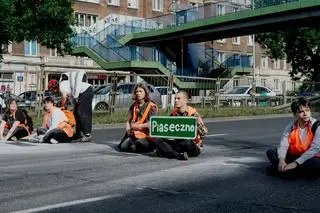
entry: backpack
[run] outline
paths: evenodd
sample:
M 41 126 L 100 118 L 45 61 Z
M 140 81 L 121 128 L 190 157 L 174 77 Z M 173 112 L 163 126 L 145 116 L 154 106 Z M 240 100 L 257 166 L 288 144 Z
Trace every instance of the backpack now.
M 33 121 L 31 117 L 28 114 L 27 110 L 23 109 L 25 110 L 22 110 L 23 113 L 25 117 L 26 122 L 25 120 L 25 125 L 28 127 L 30 132 L 32 132 L 34 129 L 33 125 Z

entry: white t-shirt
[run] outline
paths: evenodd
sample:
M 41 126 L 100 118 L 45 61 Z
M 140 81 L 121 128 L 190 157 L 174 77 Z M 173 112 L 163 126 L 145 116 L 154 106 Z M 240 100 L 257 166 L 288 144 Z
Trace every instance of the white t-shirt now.
M 59 85 L 60 92 L 62 93 L 64 97 L 67 96 L 71 97 L 72 95 L 71 87 L 70 82 L 71 81 L 65 80 L 63 81 L 61 81 Z M 80 87 L 79 93 L 82 93 L 88 89 L 91 85 L 88 83 L 84 82 L 80 82 L 79 89 Z
M 49 117 L 48 120 L 48 124 L 49 130 L 53 129 L 58 127 L 59 123 L 63 121 L 68 121 L 68 119 L 64 113 L 60 108 L 55 107 L 52 112 L 51 112 Z

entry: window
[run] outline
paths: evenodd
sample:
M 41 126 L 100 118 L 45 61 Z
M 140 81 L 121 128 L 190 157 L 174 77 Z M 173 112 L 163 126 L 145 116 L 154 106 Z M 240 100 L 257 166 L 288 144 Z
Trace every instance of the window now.
M 138 0 L 128 0 L 128 8 L 133 8 L 137 9 L 138 7 Z
M 219 52 L 217 52 L 217 59 L 219 62 L 220 63 L 224 62 L 225 60 L 225 53 Z
M 89 14 L 75 13 L 75 17 L 77 22 L 77 26 L 84 26 L 88 27 L 96 23 L 98 19 L 98 16 L 96 15 Z
M 249 67 L 253 67 L 253 55 L 249 55 L 247 56 L 248 58 L 248 65 Z
M 120 3 L 119 0 L 108 0 L 108 4 L 110 5 L 119 6 Z
M 218 43 L 225 43 L 226 41 L 226 39 L 220 39 L 215 41 Z
M 233 37 L 232 39 L 232 43 L 235 44 L 240 45 L 240 37 Z
M 268 57 L 266 56 L 262 56 L 261 59 L 261 67 L 264 68 L 268 68 Z
M 274 87 L 275 91 L 279 91 L 280 89 L 279 79 L 274 79 Z
M 57 56 L 57 49 L 50 49 L 50 54 L 49 52 L 50 56 Z
M 158 11 L 162 11 L 163 7 L 163 2 L 162 1 L 164 0 L 153 0 L 152 3 L 152 9 Z
M 234 80 L 233 78 L 233 86 L 239 86 L 240 82 L 240 79 L 235 78 Z
M 278 59 L 279 60 L 275 60 L 273 63 L 274 69 L 280 69 L 280 62 L 282 62 Z
M 283 60 L 283 70 L 287 70 L 287 61 L 285 60 Z
M 216 12 L 218 17 L 219 16 L 226 14 L 225 13 L 225 7 L 223 5 L 219 5 L 218 3 L 216 10 L 218 10 Z
M 97 3 L 98 5 L 99 1 L 100 0 L 77 0 L 80 1 L 92 3 Z
M 264 79 L 261 79 L 261 86 L 266 86 L 266 81 L 268 80 Z
M 256 89 L 256 93 L 259 94 L 268 93 L 271 92 L 267 89 L 266 88 L 257 86 Z
M 253 35 L 249 35 L 248 38 L 248 46 L 252 46 L 253 44 L 254 36 Z
M 25 41 L 24 44 L 24 50 L 25 56 L 37 56 L 38 54 L 38 43 L 35 41 Z

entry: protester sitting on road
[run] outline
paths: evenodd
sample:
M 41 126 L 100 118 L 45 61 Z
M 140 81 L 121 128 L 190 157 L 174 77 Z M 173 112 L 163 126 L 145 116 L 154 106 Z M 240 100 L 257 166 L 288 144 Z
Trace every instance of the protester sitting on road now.
M 54 144 L 64 142 L 70 142 L 72 139 L 74 132 L 72 126 L 68 123 L 68 119 L 63 111 L 59 108 L 58 108 L 54 105 L 54 101 L 52 97 L 46 97 L 44 100 L 45 115 L 44 116 L 44 126 L 41 128 L 37 129 L 37 134 L 42 136 L 40 140 L 40 142 L 47 143 L 52 143 Z
M 272 165 L 267 168 L 269 174 L 278 176 L 285 179 L 294 179 L 303 176 L 316 177 L 320 177 L 320 131 L 318 127 L 320 123 L 315 119 L 311 117 L 310 106 L 309 101 L 302 97 L 295 101 L 291 105 L 291 109 L 295 119 L 285 128 L 279 147 L 277 148 L 267 150 L 267 155 Z
M 158 112 L 158 108 L 156 104 L 151 100 L 150 93 L 147 87 L 143 84 L 139 83 L 134 87 L 132 98 L 134 102 L 129 109 L 129 117 L 126 123 L 126 134 L 118 146 L 119 150 L 125 152 L 141 152 L 152 151 L 154 148 L 152 141 L 153 139 L 149 137 L 149 123 L 150 117 L 154 115 Z
M 91 142 L 92 124 L 92 108 L 91 106 L 94 94 L 92 85 L 85 82 L 85 72 L 80 71 L 78 72 L 71 72 L 62 74 L 59 82 L 55 80 L 51 80 L 48 84 L 48 88 L 52 93 L 56 93 L 60 92 L 62 96 L 61 107 L 66 107 L 67 101 L 75 103 L 73 111 L 74 115 L 76 119 L 76 134 L 74 139 L 83 142 Z
M 188 101 L 188 94 L 184 91 L 179 91 L 175 97 L 175 107 L 172 112 L 170 116 L 192 116 L 196 117 L 197 121 L 197 134 L 196 138 L 192 140 L 186 139 L 168 139 L 158 138 L 154 141 L 157 148 L 155 152 L 156 156 L 163 156 L 169 158 L 175 158 L 181 160 L 188 160 L 188 157 L 195 157 L 200 154 L 203 147 L 202 139 L 206 135 L 208 131 L 204 123 L 196 109 L 192 107 L 187 105 Z
M 28 136 L 30 133 L 29 126 L 28 128 L 26 116 L 21 110 L 18 110 L 16 101 L 11 99 L 12 100 L 9 100 L 7 105 L 8 107 L 7 111 L 3 114 L 2 121 L 0 125 L 0 136 L 1 140 L 18 140 L 23 137 Z

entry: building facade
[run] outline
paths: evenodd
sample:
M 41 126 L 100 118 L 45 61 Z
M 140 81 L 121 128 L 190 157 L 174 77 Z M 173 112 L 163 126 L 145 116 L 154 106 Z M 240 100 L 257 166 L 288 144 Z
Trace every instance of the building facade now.
M 96 85 L 106 84 L 110 82 L 111 75 L 114 71 L 106 71 L 89 58 L 68 56 L 62 57 L 58 56 L 56 50 L 47 48 L 40 45 L 35 41 L 27 41 L 20 43 L 14 42 L 7 47 L 3 62 L 0 65 L 0 92 L 9 91 L 15 94 L 30 90 L 41 90 L 46 88 L 48 80 L 54 78 L 58 78 L 62 72 L 85 70 L 88 74 L 87 78 L 89 83 Z M 196 6 L 200 7 L 212 3 L 219 4 L 217 8 L 217 15 L 223 15 L 227 12 L 238 12 L 237 8 L 250 7 L 252 1 L 248 0 L 207 1 L 195 0 L 121 0 L 76 0 L 74 6 L 74 12 L 77 25 L 74 29 L 78 32 L 96 33 L 108 26 L 113 25 L 120 25 L 132 20 L 149 18 L 163 15 L 174 11 L 187 9 L 191 6 Z M 246 83 L 244 79 L 254 80 L 259 85 L 267 86 L 280 93 L 282 88 L 282 81 L 290 81 L 289 72 L 291 68 L 284 60 L 276 61 L 267 57 L 258 45 L 254 43 L 254 36 L 243 36 L 207 42 L 201 45 L 215 50 L 214 59 L 222 63 L 230 57 L 239 57 L 246 55 L 252 67 L 252 72 L 246 73 L 237 73 L 233 76 L 230 85 L 238 85 Z

